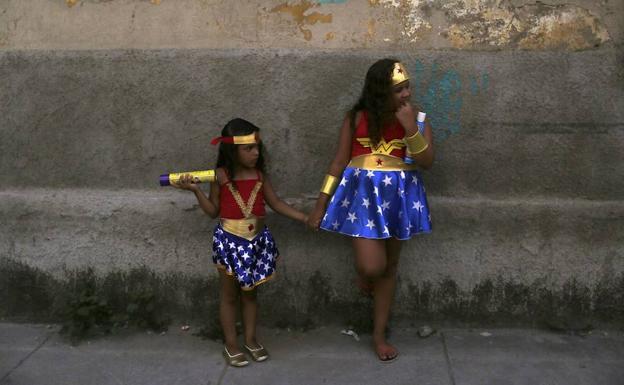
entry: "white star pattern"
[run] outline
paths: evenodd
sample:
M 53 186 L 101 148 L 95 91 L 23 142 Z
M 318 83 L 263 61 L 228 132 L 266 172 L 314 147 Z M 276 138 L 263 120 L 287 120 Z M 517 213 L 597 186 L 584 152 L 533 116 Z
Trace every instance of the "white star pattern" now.
M 234 249 L 236 246 L 234 242 L 230 242 L 229 244 L 229 248 L 232 249 Z
M 237 249 L 240 253 L 241 252 L 244 250 L 243 246 L 239 245 Z
M 249 254 L 246 252 L 240 257 L 243 258 L 246 262 L 246 260 L 251 258 Z
M 429 215 L 429 211 L 422 193 L 423 189 L 418 172 L 412 172 L 405 170 L 387 171 L 354 167 L 345 172 L 341 179 L 333 204 L 329 205 L 327 211 L 323 217 L 323 228 L 331 231 L 344 233 L 352 236 L 372 238 L 385 238 L 392 236 L 405 239 L 416 233 L 430 232 L 430 222 L 426 222 Z

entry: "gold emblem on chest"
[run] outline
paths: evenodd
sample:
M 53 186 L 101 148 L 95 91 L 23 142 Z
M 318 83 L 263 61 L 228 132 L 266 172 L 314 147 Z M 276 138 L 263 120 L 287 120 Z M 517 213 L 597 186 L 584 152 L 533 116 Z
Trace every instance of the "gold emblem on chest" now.
M 384 138 L 382 138 L 375 147 L 369 137 L 362 138 L 355 138 L 363 147 L 370 148 L 373 154 L 377 154 L 390 155 L 393 150 L 398 149 L 405 147 L 404 139 L 392 139 L 390 142 L 386 142 Z

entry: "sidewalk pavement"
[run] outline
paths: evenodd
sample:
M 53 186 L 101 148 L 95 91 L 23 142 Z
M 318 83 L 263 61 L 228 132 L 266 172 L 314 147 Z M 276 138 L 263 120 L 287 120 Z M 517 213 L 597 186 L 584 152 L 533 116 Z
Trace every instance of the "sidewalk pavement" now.
M 0 323 L 0 385 L 93 385 L 98 384 L 193 385 L 242 384 L 247 385 L 278 384 L 301 385 L 335 384 L 418 385 L 518 384 L 545 385 L 557 384 L 624 385 L 624 332 L 596 331 L 585 337 L 566 335 L 531 329 L 444 329 L 425 339 L 419 338 L 415 329 L 394 329 L 391 340 L 400 349 L 400 357 L 392 363 L 380 363 L 372 353 L 370 336 L 361 336 L 359 342 L 352 336 L 341 334 L 340 327 L 326 327 L 305 332 L 270 329 L 259 329 L 259 336 L 272 355 L 269 361 L 240 368 L 227 367 L 221 355 L 222 345 L 192 335 L 193 329 L 183 332 L 178 324 L 162 335 L 137 332 L 102 337 L 73 346 L 59 335 L 57 326 L 5 323 Z

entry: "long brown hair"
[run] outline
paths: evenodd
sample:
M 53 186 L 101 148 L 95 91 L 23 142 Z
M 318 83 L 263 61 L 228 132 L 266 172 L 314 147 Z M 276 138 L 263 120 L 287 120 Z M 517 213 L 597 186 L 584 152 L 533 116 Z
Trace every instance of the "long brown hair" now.
M 234 172 L 237 161 L 237 147 L 239 145 L 220 142 L 219 147 L 219 152 L 216 166 L 217 168 L 222 167 L 226 169 L 228 173 L 228 178 L 232 180 L 234 177 Z M 257 126 L 241 118 L 236 118 L 229 121 L 224 127 L 221 132 L 221 136 L 239 136 L 251 134 L 260 130 Z M 265 172 L 264 152 L 262 142 L 258 143 L 259 149 L 259 157 L 256 164 L 256 168 L 263 173 Z
M 391 58 L 386 58 L 377 61 L 369 68 L 366 75 L 365 82 L 362 92 L 358 101 L 349 112 L 349 115 L 352 131 L 355 131 L 355 118 L 358 111 L 366 110 L 369 116 L 368 129 L 368 137 L 376 144 L 381 140 L 383 125 L 393 118 L 392 103 L 392 88 L 391 77 L 394 64 L 399 60 Z

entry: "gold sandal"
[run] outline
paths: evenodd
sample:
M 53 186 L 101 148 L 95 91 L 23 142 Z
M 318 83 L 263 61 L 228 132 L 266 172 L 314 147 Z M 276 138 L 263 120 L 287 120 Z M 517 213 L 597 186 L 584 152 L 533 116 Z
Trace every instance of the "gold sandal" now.
M 260 362 L 264 361 L 269 358 L 269 355 L 267 351 L 263 346 L 259 344 L 259 348 L 252 348 L 248 346 L 245 343 L 244 347 L 249 353 L 252 357 L 254 361 Z
M 239 353 L 232 355 L 228 351 L 226 346 L 224 346 L 224 348 L 223 355 L 226 361 L 230 366 L 237 367 L 243 367 L 248 365 L 250 361 L 248 361 L 243 353 Z

